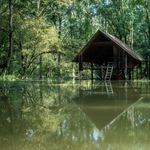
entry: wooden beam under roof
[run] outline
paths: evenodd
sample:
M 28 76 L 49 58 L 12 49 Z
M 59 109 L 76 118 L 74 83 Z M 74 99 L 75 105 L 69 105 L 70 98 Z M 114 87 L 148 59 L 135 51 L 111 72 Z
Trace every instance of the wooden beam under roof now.
M 113 42 L 112 41 L 109 41 L 105 42 L 96 42 L 90 43 L 93 45 L 105 47 L 106 46 L 112 46 L 113 44 Z
M 87 69 L 92 70 L 98 70 L 102 69 L 106 69 L 109 68 L 104 66 L 101 66 L 97 67 L 93 67 L 83 68 L 83 70 L 89 70 Z

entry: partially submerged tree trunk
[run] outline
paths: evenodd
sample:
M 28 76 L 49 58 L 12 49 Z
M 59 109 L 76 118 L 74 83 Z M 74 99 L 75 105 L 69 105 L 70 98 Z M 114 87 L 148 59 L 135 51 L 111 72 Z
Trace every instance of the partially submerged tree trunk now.
M 39 64 L 40 62 L 40 78 L 42 81 L 42 55 L 40 55 Z M 38 0 L 37 3 L 37 15 L 39 19 L 40 11 L 40 0 Z

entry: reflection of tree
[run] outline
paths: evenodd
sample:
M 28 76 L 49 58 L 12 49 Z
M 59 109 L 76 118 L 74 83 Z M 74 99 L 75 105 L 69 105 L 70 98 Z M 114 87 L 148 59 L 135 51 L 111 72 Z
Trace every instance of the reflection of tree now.
M 11 105 L 10 98 L 11 97 L 7 96 L 7 92 L 3 91 L 5 92 L 1 91 L 1 93 L 3 96 L 1 98 L 0 105 L 4 106 L 3 107 L 3 109 L 0 109 L 0 122 L 2 122 L 1 127 L 3 128 L 1 129 L 0 130 L 2 130 L 2 132 L 0 132 L 3 135 L 4 135 L 4 140 L 6 139 L 6 141 L 9 140 L 10 142 L 11 148 L 14 149 L 14 121 L 13 110 L 13 106 Z M 4 117 L 9 116 L 6 118 L 7 120 L 4 119 L 2 115 L 6 116 Z M 7 129 L 7 136 L 6 136 L 4 131 L 6 131 Z M 2 137 L 0 136 L 1 139 L 3 137 L 2 135 Z M 4 104 L 5 102 L 5 106 Z M 9 134 L 10 132 L 10 136 Z
M 25 84 L 23 91 L 18 91 L 6 92 L 4 93 L 0 92 L 1 101 L 0 102 L 0 145 L 1 149 L 10 149 L 21 150 L 38 150 L 36 149 L 42 150 L 46 149 L 47 150 L 51 149 L 53 150 L 58 149 L 67 150 L 65 149 L 82 150 L 84 149 L 89 150 L 108 149 L 115 150 L 120 149 L 124 150 L 131 149 L 138 149 L 142 148 L 145 149 L 149 149 L 149 118 L 150 120 L 149 111 L 149 101 L 150 100 L 146 99 L 130 109 L 116 120 L 116 121 L 99 132 L 90 120 L 76 104 L 72 101 L 72 97 L 78 94 L 78 86 L 74 86 L 74 90 L 72 85 L 49 85 L 43 81 L 42 86 L 38 82 L 34 82 L 31 84 Z M 13 140 L 14 146 L 10 145 Z M 58 93 L 61 93 L 60 99 Z M 11 127 L 14 130 L 11 133 Z M 42 104 L 41 101 L 41 93 L 42 95 Z
M 72 96 L 73 96 L 71 91 L 73 90 L 71 86 L 67 87 L 68 86 L 50 86 L 44 85 L 41 89 L 39 84 L 35 83 L 34 85 L 25 85 L 24 90 L 20 92 L 19 98 L 17 92 L 17 96 L 13 95 L 11 97 L 12 107 L 11 107 L 14 113 L 14 149 L 49 149 L 49 147 L 52 149 L 67 149 L 68 141 L 71 143 L 74 137 L 77 144 L 80 133 L 82 141 L 85 139 L 89 139 L 89 135 L 90 131 L 89 126 L 91 129 L 92 125 L 84 114 L 72 101 Z M 2 119 L 6 118 L 10 118 L 9 111 L 7 109 L 7 115 L 2 116 Z M 41 106 L 40 94 L 42 88 L 43 104 Z M 5 101 L 0 107 L 1 109 L 4 104 L 6 108 L 8 107 L 6 101 Z M 59 90 L 61 90 L 61 99 L 58 99 Z M 13 98 L 17 100 L 17 106 L 15 102 L 14 104 Z M 6 146 L 2 146 L 2 144 L 0 144 L 1 147 L 8 149 Z M 4 139 L 0 143 L 6 143 Z M 86 128 L 89 129 L 88 133 L 86 133 Z M 12 133 L 7 133 L 7 135 L 12 135 Z M 8 129 L 8 125 L 6 125 L 6 129 Z M 79 148 L 82 145 L 78 144 Z M 69 145 L 70 149 L 73 146 Z M 2 131 L 4 127 L 1 126 Z M 15 92 L 11 94 L 16 94 Z M 8 142 L 10 139 L 8 137 Z M 13 147 L 9 145 L 8 147 Z M 33 87 L 35 88 L 33 91 Z

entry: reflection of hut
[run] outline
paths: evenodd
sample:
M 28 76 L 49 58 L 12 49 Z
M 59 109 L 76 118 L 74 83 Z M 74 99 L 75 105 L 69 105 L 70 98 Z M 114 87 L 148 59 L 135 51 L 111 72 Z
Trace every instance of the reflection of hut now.
M 103 74 L 107 68 L 108 66 L 108 62 L 112 62 L 114 63 L 113 70 L 113 77 L 115 78 L 121 76 L 124 80 L 125 78 L 126 80 L 128 73 L 131 80 L 131 71 L 135 69 L 141 68 L 141 62 L 145 60 L 136 52 L 117 38 L 100 30 L 98 30 L 95 34 L 83 48 L 76 56 L 72 61 L 73 62 L 78 62 L 79 64 L 79 71 L 82 71 L 86 69 L 90 69 L 92 73 L 94 69 L 95 70 L 101 70 L 100 73 L 100 78 L 103 78 L 104 75 Z M 89 63 L 92 65 L 90 67 L 86 65 Z M 84 68 L 83 69 L 83 65 L 84 63 L 86 67 Z M 93 79 L 93 72 L 92 74 L 91 73 Z M 94 63 L 94 68 L 93 66 Z
M 109 96 L 107 93 L 107 89 L 106 91 L 105 86 L 100 86 L 102 87 L 92 90 L 80 90 L 79 92 L 79 96 L 78 98 L 74 98 L 74 100 L 76 103 L 85 113 L 91 120 L 99 130 L 100 130 L 107 125 L 114 122 L 118 116 L 122 115 L 122 113 L 126 112 L 126 110 L 142 99 L 141 96 L 141 90 L 137 88 L 129 87 L 113 87 L 113 97 L 108 98 Z

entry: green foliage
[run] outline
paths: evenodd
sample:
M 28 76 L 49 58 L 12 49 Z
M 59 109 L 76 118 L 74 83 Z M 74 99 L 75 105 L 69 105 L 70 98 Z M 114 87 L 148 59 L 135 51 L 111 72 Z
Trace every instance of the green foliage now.
M 119 1 L 113 0 L 108 1 L 102 0 L 62 0 L 57 1 L 53 0 L 39 0 L 35 1 L 27 0 L 17 0 L 13 2 L 13 54 L 8 72 L 8 74 L 22 75 L 23 76 L 39 75 L 41 69 L 44 76 L 56 76 L 60 67 L 62 75 L 66 74 L 68 76 L 72 76 L 72 65 L 70 62 L 77 54 L 98 29 L 109 33 L 117 37 L 130 46 L 135 50 L 144 56 L 149 55 L 150 45 L 150 6 L 146 0 L 132 0 L 128 1 L 122 0 Z M 8 56 L 9 42 L 9 15 L 8 2 L 4 1 L 0 1 L 0 19 L 2 20 L 0 26 L 0 71 L 2 70 Z M 42 69 L 40 68 L 39 57 L 41 54 L 43 59 Z M 61 55 L 61 59 L 59 63 L 58 55 Z
M 72 39 L 68 38 L 65 40 L 64 39 L 64 43 L 63 47 L 65 55 L 68 59 L 68 61 L 72 61 L 70 60 L 75 57 L 77 54 L 83 47 L 85 43 L 79 39 L 80 40 L 76 39 Z

